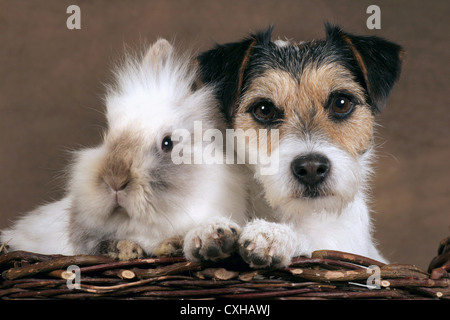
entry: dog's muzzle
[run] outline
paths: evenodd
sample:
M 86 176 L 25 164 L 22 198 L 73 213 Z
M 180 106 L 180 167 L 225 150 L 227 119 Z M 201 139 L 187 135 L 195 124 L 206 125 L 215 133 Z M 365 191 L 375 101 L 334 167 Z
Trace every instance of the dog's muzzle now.
M 327 177 L 330 170 L 330 164 L 329 160 L 325 156 L 318 154 L 309 154 L 307 155 L 301 156 L 294 159 L 291 164 L 291 170 L 296 179 L 305 187 L 305 191 L 304 196 L 309 197 L 315 197 L 319 196 L 318 187 Z

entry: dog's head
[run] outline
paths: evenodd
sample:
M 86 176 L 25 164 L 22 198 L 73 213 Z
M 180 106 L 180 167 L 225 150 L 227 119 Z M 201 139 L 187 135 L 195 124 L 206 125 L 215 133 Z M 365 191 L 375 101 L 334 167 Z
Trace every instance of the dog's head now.
M 370 170 L 370 161 L 372 153 L 374 117 L 382 109 L 386 99 L 400 72 L 402 48 L 398 45 L 375 36 L 357 36 L 343 32 L 339 27 L 326 25 L 326 39 L 299 43 L 271 39 L 272 29 L 254 34 L 240 42 L 218 45 L 213 49 L 198 56 L 203 81 L 216 85 L 216 94 L 221 103 L 223 111 L 233 129 L 259 129 L 278 130 L 279 144 L 268 148 L 273 156 L 278 156 L 279 170 L 275 175 L 260 175 L 256 169 L 254 174 L 264 187 L 267 199 L 273 207 L 305 204 L 341 206 L 354 198 L 355 194 L 362 189 Z

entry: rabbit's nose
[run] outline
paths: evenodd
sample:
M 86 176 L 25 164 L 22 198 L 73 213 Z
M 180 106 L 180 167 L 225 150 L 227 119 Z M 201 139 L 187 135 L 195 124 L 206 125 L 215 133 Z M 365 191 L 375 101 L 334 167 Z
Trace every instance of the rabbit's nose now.
M 124 190 L 128 186 L 130 181 L 128 180 L 109 179 L 108 179 L 105 181 L 113 191 L 118 192 Z
M 119 189 L 115 189 L 115 191 L 119 191 L 123 190 L 128 186 L 129 182 L 130 181 L 127 181 L 123 183 L 117 188 Z

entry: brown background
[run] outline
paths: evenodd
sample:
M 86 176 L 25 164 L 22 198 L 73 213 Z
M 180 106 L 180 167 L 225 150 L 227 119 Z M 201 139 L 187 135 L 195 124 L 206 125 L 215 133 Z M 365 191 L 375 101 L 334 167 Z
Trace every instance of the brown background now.
M 237 40 L 253 31 L 274 24 L 274 36 L 303 40 L 324 37 L 324 21 L 338 23 L 346 30 L 356 33 L 382 36 L 402 44 L 407 52 L 402 75 L 378 121 L 379 158 L 373 183 L 373 204 L 376 236 L 384 253 L 394 262 L 416 264 L 425 268 L 435 254 L 438 242 L 449 234 L 450 212 L 449 184 L 450 180 L 449 100 L 449 25 L 450 1 L 293 1 L 288 0 L 166 1 L 65 1 L 59 0 L 5 1 L 0 2 L 0 228 L 8 226 L 19 213 L 25 212 L 44 202 L 60 198 L 63 181 L 61 177 L 68 160 L 67 151 L 98 143 L 104 120 L 102 114 L 103 83 L 109 81 L 111 64 L 123 52 L 124 44 L 137 48 L 143 41 L 152 42 L 160 35 L 200 50 L 210 48 L 216 40 L 220 43 Z M 368 30 L 366 26 L 366 9 L 372 3 L 381 7 L 381 30 Z M 66 29 L 67 7 L 75 3 L 81 7 L 81 30 Z

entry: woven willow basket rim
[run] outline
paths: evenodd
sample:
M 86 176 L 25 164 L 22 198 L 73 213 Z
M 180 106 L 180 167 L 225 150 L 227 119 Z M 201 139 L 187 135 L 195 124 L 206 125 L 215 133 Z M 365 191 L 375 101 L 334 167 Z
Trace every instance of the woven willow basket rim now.
M 46 255 L 23 251 L 17 251 L 0 254 L 0 298 L 5 300 L 14 299 L 218 299 L 415 299 L 450 299 L 450 237 L 440 243 L 437 256 L 431 261 L 428 272 L 413 265 L 403 264 L 385 264 L 365 257 L 343 252 L 327 250 L 315 251 L 310 258 L 296 257 L 286 269 L 250 269 L 239 257 L 234 256 L 219 262 L 191 262 L 181 256 L 169 257 L 152 257 L 127 261 L 119 261 L 103 256 L 81 255 L 72 256 Z

